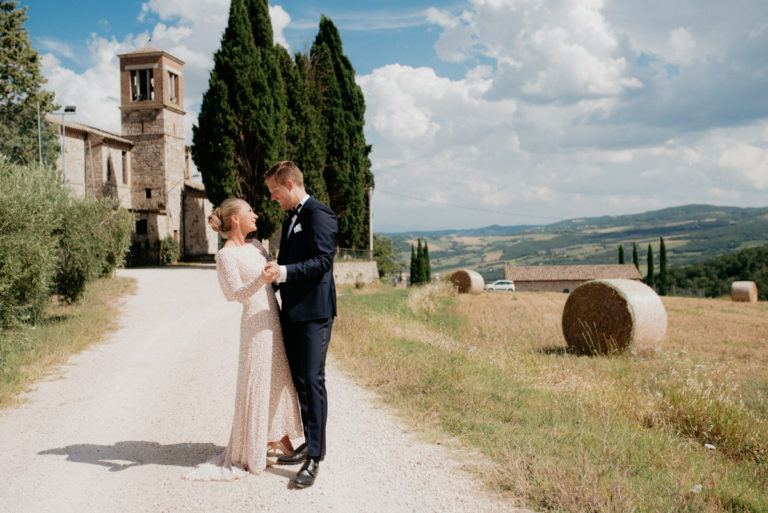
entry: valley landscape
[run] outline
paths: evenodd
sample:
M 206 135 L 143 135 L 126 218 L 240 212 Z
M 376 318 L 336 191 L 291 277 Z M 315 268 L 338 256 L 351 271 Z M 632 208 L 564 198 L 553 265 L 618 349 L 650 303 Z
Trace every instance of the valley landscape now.
M 648 243 L 658 252 L 659 238 L 664 236 L 670 267 L 677 267 L 696 263 L 745 248 L 768 245 L 768 208 L 746 208 L 705 205 L 687 205 L 638 214 L 569 220 L 543 226 L 491 226 L 477 229 L 385 234 L 393 240 L 393 246 L 401 251 L 399 261 L 407 264 L 411 246 L 419 236 L 428 242 L 433 273 L 445 274 L 460 268 L 469 268 L 480 272 L 487 281 L 503 278 L 504 265 L 546 265 L 617 264 L 619 244 L 623 244 L 627 263 L 632 261 L 632 242 L 637 243 L 641 266 L 640 273 L 645 273 L 645 261 Z

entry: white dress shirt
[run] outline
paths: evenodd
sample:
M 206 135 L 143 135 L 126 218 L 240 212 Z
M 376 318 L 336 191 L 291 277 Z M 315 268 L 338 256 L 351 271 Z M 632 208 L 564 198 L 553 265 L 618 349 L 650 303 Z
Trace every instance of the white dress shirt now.
M 287 269 L 285 265 L 280 265 L 280 275 L 276 283 L 282 283 L 286 281 L 287 277 Z M 290 238 L 291 234 L 295 228 L 295 224 L 298 217 L 298 213 L 292 217 L 286 237 Z M 310 196 L 306 194 L 294 208 L 300 207 L 299 211 L 304 205 L 307 200 Z

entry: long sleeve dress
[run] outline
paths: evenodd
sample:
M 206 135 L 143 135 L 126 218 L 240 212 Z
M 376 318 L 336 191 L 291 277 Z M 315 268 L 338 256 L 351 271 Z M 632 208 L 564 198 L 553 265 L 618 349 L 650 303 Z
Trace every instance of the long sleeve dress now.
M 263 281 L 261 275 L 270 256 L 257 240 L 242 246 L 221 249 L 215 256 L 220 285 L 227 300 L 241 302 L 243 306 L 240 334 L 240 345 L 234 416 L 229 444 L 225 452 L 198 466 L 187 478 L 198 480 L 230 480 L 246 476 L 248 472 L 258 473 L 267 466 L 268 443 L 278 441 L 286 435 L 294 439 L 303 436 L 297 397 L 286 356 L 279 317 L 279 306 L 272 287 Z

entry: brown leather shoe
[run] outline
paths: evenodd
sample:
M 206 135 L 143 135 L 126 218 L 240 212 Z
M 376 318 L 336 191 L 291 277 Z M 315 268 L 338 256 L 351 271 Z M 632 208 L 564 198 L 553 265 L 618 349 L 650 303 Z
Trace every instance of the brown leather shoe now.
M 313 485 L 316 478 L 319 472 L 319 459 L 315 458 L 308 458 L 293 480 L 294 485 L 299 488 L 305 488 Z

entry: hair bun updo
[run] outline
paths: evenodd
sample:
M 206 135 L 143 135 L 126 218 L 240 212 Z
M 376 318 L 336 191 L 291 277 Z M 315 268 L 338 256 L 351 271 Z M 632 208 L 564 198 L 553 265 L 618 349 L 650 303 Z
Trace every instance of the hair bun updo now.
M 213 211 L 208 217 L 208 222 L 211 227 L 214 231 L 218 233 L 223 232 L 223 221 L 221 217 L 221 211 L 220 207 L 216 207 Z

